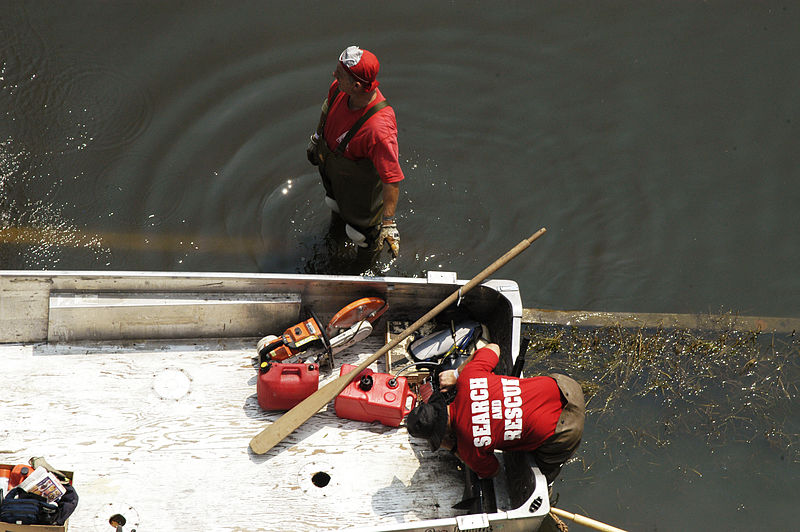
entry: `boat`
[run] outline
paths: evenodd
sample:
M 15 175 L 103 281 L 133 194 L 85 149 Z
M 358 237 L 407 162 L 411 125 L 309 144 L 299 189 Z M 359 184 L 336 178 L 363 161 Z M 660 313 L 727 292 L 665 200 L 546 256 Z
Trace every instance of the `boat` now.
M 509 375 L 519 357 L 523 307 L 515 281 L 488 279 L 461 296 L 459 289 L 467 284 L 454 273 L 435 271 L 419 278 L 227 273 L 41 271 L 1 271 L 0 276 L 0 352 L 4 386 L 0 411 L 0 463 L 18 462 L 42 455 L 54 466 L 72 471 L 80 502 L 67 525 L 77 531 L 107 530 L 110 515 L 121 514 L 127 520 L 125 530 L 309 531 L 343 529 L 370 531 L 538 530 L 551 509 L 544 478 L 525 453 L 501 453 L 502 472 L 493 480 L 480 480 L 446 451 L 432 452 L 425 441 L 410 437 L 404 428 L 339 418 L 330 403 L 268 452 L 256 455 L 248 446 L 251 438 L 284 414 L 261 409 L 256 395 L 258 338 L 279 333 L 301 320 L 309 307 L 324 321 L 357 298 L 384 298 L 389 308 L 374 322 L 372 335 L 338 353 L 332 368 L 320 369 L 320 386 L 338 376 L 340 365 L 363 362 L 385 345 L 401 325 L 415 321 L 458 290 L 457 306 L 485 325 L 491 340 L 501 346 L 502 358 L 497 371 Z M 369 366 L 377 372 L 398 371 L 388 356 Z

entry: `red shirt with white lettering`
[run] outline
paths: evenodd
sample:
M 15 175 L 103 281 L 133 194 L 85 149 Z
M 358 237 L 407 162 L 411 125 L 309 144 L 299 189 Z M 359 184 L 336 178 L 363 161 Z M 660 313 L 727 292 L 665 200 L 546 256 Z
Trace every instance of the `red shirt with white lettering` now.
M 461 459 L 482 478 L 494 476 L 497 472 L 499 464 L 493 453 L 495 449 L 532 451 L 553 435 L 562 409 L 561 395 L 556 381 L 550 377 L 544 376 L 523 379 L 492 374 L 499 360 L 494 351 L 484 348 L 477 350 L 474 357 L 459 374 L 456 384 L 456 397 L 450 408 L 451 423 L 457 439 L 457 452 Z
M 399 164 L 399 152 L 395 111 L 389 106 L 378 111 L 364 123 L 347 145 L 344 153 L 345 157 L 352 160 L 368 158 L 372 161 L 382 181 L 386 183 L 394 183 L 403 180 L 404 176 Z M 376 97 L 366 108 L 353 110 L 348 107 L 349 96 L 343 92 L 333 95 L 338 87 L 338 81 L 334 81 L 329 90 L 329 109 L 325 124 L 323 135 L 330 149 L 335 150 L 348 131 L 369 108 L 385 99 L 378 88 Z

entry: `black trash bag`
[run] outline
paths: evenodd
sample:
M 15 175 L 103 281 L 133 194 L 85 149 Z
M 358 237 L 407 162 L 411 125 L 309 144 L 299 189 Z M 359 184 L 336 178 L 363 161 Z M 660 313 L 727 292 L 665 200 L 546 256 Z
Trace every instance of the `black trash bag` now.
M 58 510 L 56 514 L 55 523 L 57 525 L 64 525 L 69 517 L 74 511 L 78 503 L 78 495 L 72 485 L 64 485 L 66 492 L 58 501 Z
M 18 487 L 9 491 L 3 500 L 0 509 L 0 521 L 5 522 L 12 523 L 50 525 L 54 524 L 56 520 L 56 515 L 59 509 L 58 505 L 49 502 L 43 497 L 29 493 Z

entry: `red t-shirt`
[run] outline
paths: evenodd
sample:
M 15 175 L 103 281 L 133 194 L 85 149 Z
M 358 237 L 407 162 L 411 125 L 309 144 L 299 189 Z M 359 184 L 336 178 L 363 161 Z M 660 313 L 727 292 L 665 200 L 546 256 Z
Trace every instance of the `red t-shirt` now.
M 372 161 L 382 181 L 386 183 L 393 183 L 403 180 L 404 176 L 399 164 L 399 150 L 397 138 L 397 128 L 394 110 L 388 106 L 380 110 L 366 121 L 347 145 L 344 156 L 352 160 L 368 158 Z M 335 150 L 353 125 L 369 108 L 385 99 L 378 88 L 376 98 L 365 109 L 351 110 L 348 105 L 349 96 L 341 92 L 332 97 L 338 86 L 338 81 L 333 81 L 328 96 L 329 107 L 324 129 L 324 137 L 330 149 Z
M 459 375 L 456 384 L 457 393 L 454 402 L 449 406 L 452 425 L 457 437 L 457 452 L 461 459 L 483 479 L 496 474 L 499 464 L 493 453 L 495 449 L 532 451 L 554 434 L 557 422 L 562 410 L 561 395 L 556 381 L 550 377 L 544 376 L 523 379 L 493 374 L 492 371 L 498 363 L 498 356 L 490 349 L 484 348 L 477 351 L 472 361 L 467 364 Z

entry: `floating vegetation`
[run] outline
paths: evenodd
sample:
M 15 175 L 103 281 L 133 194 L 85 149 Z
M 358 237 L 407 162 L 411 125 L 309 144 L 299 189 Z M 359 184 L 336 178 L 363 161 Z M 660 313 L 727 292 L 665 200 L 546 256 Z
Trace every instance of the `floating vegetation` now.
M 605 441 L 617 439 L 639 446 L 664 446 L 683 436 L 703 437 L 708 445 L 721 446 L 731 442 L 765 443 L 791 460 L 800 464 L 800 412 L 797 403 L 800 372 L 800 333 L 787 334 L 734 330 L 725 324 L 732 322 L 721 317 L 717 326 L 702 330 L 651 328 L 625 328 L 618 325 L 599 327 L 582 327 L 555 325 L 527 325 L 524 334 L 529 339 L 525 375 L 559 372 L 572 376 L 581 383 L 587 400 L 587 423 L 608 431 Z

